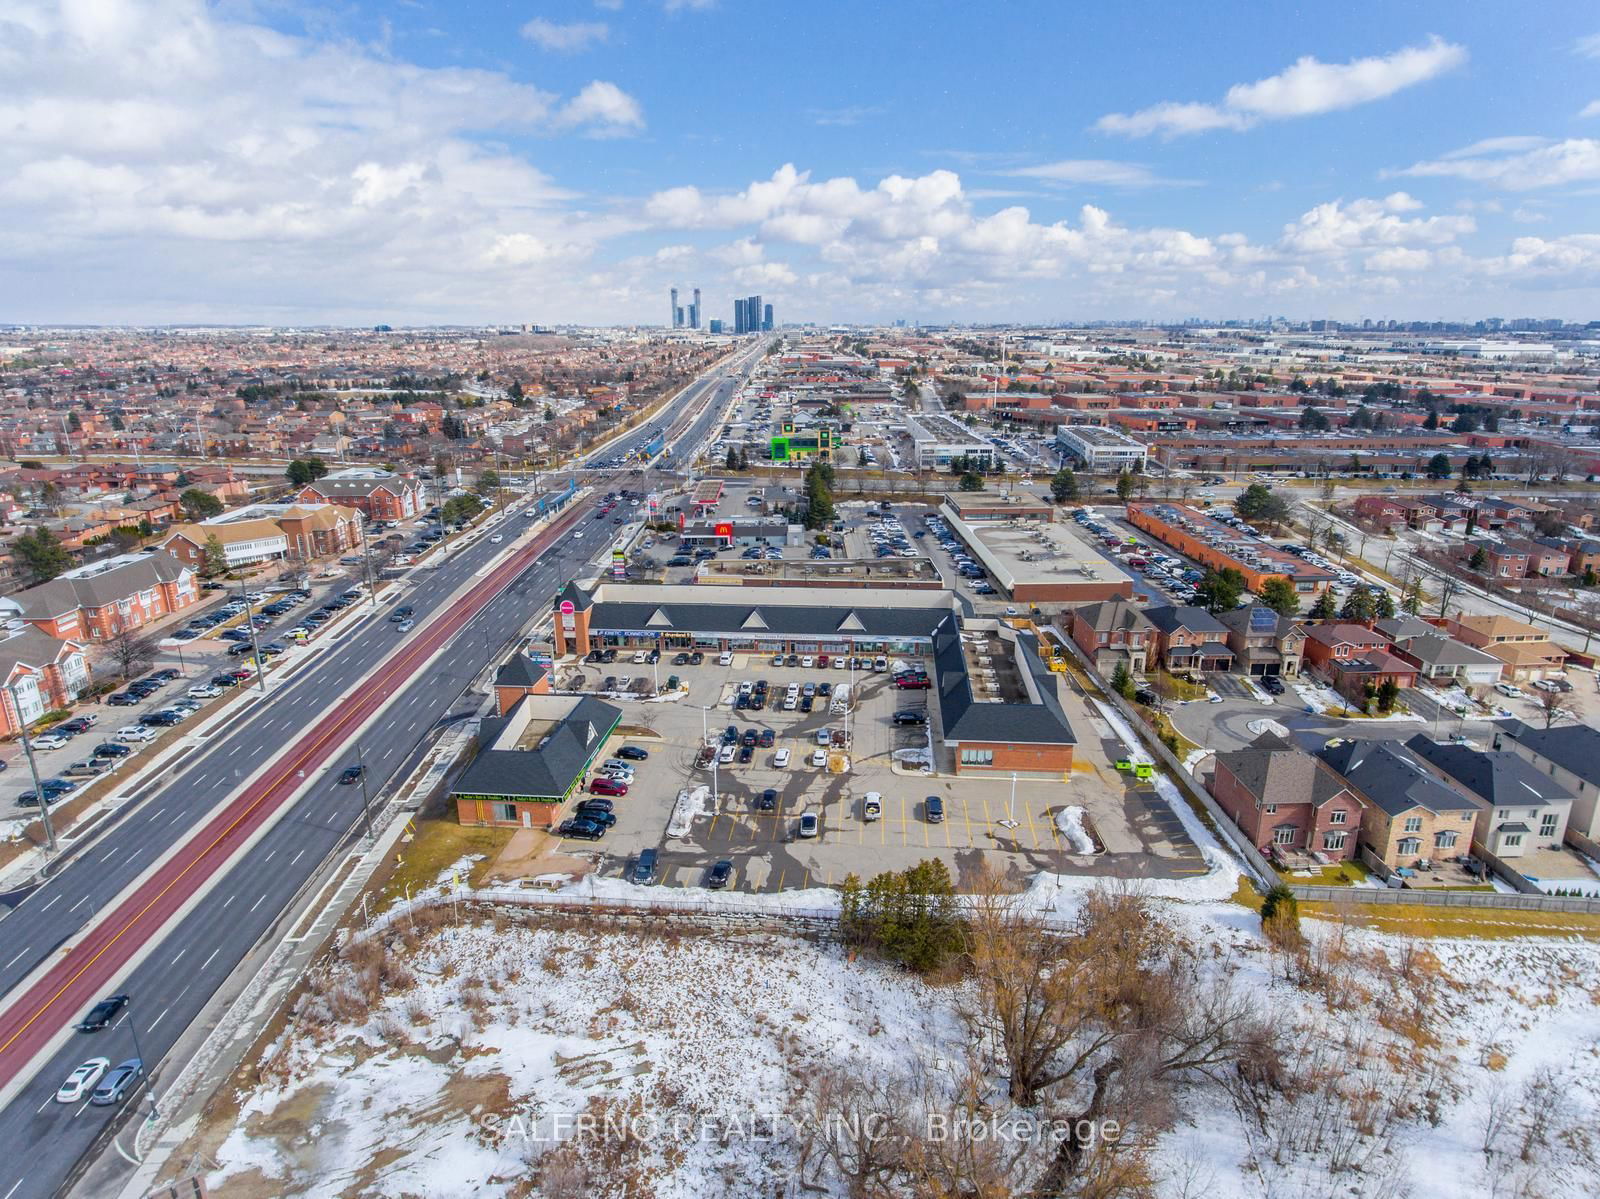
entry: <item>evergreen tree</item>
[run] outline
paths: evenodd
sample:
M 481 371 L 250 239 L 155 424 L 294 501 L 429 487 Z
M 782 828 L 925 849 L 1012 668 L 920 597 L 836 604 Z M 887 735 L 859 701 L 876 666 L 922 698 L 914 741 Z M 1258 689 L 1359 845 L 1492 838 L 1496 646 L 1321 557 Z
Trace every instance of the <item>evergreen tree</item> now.
M 1337 603 L 1331 590 L 1324 590 L 1319 596 L 1308 614 L 1309 619 L 1321 621 L 1328 621 L 1333 619 L 1338 615 Z
M 1259 602 L 1264 606 L 1282 615 L 1293 616 L 1299 612 L 1300 600 L 1292 582 L 1281 576 L 1271 576 L 1263 583 L 1259 595 Z

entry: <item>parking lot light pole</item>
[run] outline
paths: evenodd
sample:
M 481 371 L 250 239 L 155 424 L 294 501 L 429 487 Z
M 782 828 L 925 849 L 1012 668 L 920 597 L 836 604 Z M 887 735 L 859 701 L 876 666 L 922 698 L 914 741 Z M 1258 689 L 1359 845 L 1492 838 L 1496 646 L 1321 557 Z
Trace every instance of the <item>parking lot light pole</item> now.
M 261 654 L 255 623 L 255 614 L 244 587 L 244 580 L 240 579 L 240 598 L 245 607 L 246 623 L 250 636 L 259 689 L 262 694 L 266 693 L 265 673 L 266 675 L 265 662 Z
M 34 785 L 46 838 L 47 853 L 54 854 L 58 849 L 49 810 L 49 799 L 45 792 L 38 772 L 31 741 L 14 684 L 7 682 L 6 688 L 10 695 L 17 720 L 21 740 Z
M 151 1067 L 146 1061 L 138 1037 L 134 1005 L 130 1002 L 127 1019 L 135 1050 L 135 1056 L 139 1060 L 141 1070 L 146 1081 L 147 1091 L 150 1099 L 152 1116 L 159 1116 L 159 1109 L 154 1084 L 151 1075 Z

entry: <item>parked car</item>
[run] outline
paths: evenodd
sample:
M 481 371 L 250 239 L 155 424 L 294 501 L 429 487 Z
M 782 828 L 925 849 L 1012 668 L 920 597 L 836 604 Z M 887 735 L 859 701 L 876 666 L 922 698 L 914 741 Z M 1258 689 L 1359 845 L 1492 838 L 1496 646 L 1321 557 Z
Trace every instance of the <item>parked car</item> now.
M 805 812 L 800 815 L 798 827 L 798 836 L 802 838 L 814 838 L 818 836 L 820 831 L 820 820 L 815 812 Z
M 619 759 L 639 761 L 648 759 L 649 755 L 648 751 L 640 747 L 630 745 L 626 745 L 617 750 L 616 755 Z
M 599 840 L 604 836 L 606 828 L 595 821 L 587 818 L 574 818 L 562 822 L 557 829 L 558 835 L 574 839 Z
M 89 1101 L 94 1105 L 104 1106 L 119 1103 L 144 1073 L 141 1059 L 135 1058 L 121 1063 L 111 1070 L 94 1090 Z
M 724 859 L 715 862 L 709 871 L 706 880 L 707 889 L 718 890 L 725 888 L 731 880 L 734 866 L 730 860 Z
M 582 816 L 592 812 L 609 813 L 614 812 L 614 804 L 612 800 L 603 798 L 590 798 L 579 801 L 575 806 L 575 814 Z
M 630 871 L 629 880 L 636 885 L 648 885 L 653 881 L 658 861 L 658 851 L 653 848 L 646 848 L 640 852 Z
M 589 794 L 619 797 L 628 795 L 628 783 L 602 776 L 592 780 L 588 788 Z
M 925 798 L 924 809 L 925 818 L 930 823 L 942 823 L 944 818 L 944 809 L 942 798 L 938 796 L 929 796 Z
M 136 724 L 122 727 L 113 735 L 118 741 L 135 742 L 147 742 L 155 739 L 157 735 L 153 730 L 142 725 Z
M 778 790 L 771 788 L 767 788 L 755 799 L 755 806 L 758 811 L 771 811 L 776 809 L 779 796 Z M 785 755 L 788 751 L 782 751 Z
M 90 1059 L 74 1069 L 58 1089 L 54 1099 L 60 1103 L 75 1103 L 89 1093 L 110 1065 L 109 1059 L 102 1057 Z
M 122 758 L 128 756 L 133 752 L 127 745 L 112 741 L 98 744 L 93 751 L 96 757 Z

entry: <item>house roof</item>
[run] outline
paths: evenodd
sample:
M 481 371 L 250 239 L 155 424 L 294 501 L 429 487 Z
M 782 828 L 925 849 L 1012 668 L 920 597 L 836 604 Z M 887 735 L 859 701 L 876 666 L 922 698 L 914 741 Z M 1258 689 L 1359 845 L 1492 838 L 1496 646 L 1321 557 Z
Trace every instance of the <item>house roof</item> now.
M 548 674 L 546 668 L 534 662 L 526 654 L 517 654 L 498 668 L 494 680 L 496 686 L 517 687 L 532 687 Z
M 1462 615 L 1455 618 L 1460 627 L 1471 630 L 1479 635 L 1492 639 L 1503 637 L 1525 637 L 1530 635 L 1547 640 L 1547 635 L 1535 626 L 1501 615 Z
M 181 537 L 198 546 L 204 546 L 213 534 L 223 546 L 244 542 L 286 537 L 283 531 L 274 521 L 267 519 L 254 519 L 229 522 L 175 525 L 162 541 L 163 547 L 177 537 Z
M 9 681 L 19 666 L 40 669 L 63 658 L 73 652 L 81 652 L 82 647 L 78 642 L 51 637 L 31 625 L 26 625 L 0 640 L 0 682 Z
M 1129 601 L 1118 599 L 1081 605 L 1074 610 L 1074 615 L 1083 620 L 1097 632 L 1153 630 L 1154 626 L 1141 610 Z
M 1418 617 L 1408 614 L 1403 614 L 1393 618 L 1375 621 L 1374 630 L 1394 642 L 1400 642 L 1410 638 L 1439 634 L 1439 629 Z
M 1148 620 L 1161 631 L 1169 634 L 1180 629 L 1193 633 L 1225 635 L 1228 630 L 1220 621 L 1202 608 L 1189 605 L 1162 605 L 1146 609 L 1145 614 Z
M 1385 638 L 1362 625 L 1348 622 L 1338 622 L 1330 624 L 1321 624 L 1309 627 L 1307 631 L 1308 638 L 1330 647 L 1342 644 L 1350 644 L 1358 646 L 1380 648 L 1388 643 Z
M 580 700 L 534 750 L 508 749 L 482 749 L 452 787 L 452 795 L 484 795 L 556 801 L 567 794 L 621 718 L 622 710 L 587 695 Z M 484 744 L 494 744 L 513 716 L 483 719 L 478 739 Z
M 1409 751 L 1391 742 L 1368 740 L 1351 740 L 1321 750 L 1318 756 L 1374 804 L 1393 817 L 1418 807 L 1434 813 L 1475 809 L 1478 805 L 1462 791 L 1438 779 Z
M 1540 729 L 1515 719 L 1498 723 L 1504 734 L 1532 751 L 1590 783 L 1600 784 L 1600 730 L 1585 724 L 1558 725 L 1547 729 Z
M 1323 763 L 1291 741 L 1268 732 L 1243 749 L 1218 754 L 1217 758 L 1256 799 L 1257 803 L 1310 804 L 1319 807 L 1331 799 L 1350 792 L 1345 782 Z
M 98 608 L 167 582 L 174 582 L 191 571 L 164 550 L 149 554 L 131 555 L 72 571 L 14 596 L 25 619 L 45 619 L 66 614 L 81 608 Z
M 1305 632 L 1295 617 L 1284 615 L 1262 604 L 1253 604 L 1245 607 L 1232 609 L 1218 616 L 1218 620 L 1231 631 L 1248 636 L 1272 635 L 1279 638 L 1291 635 L 1297 631 L 1303 636 Z
M 1008 703 L 977 702 L 973 695 L 961 641 L 959 620 L 947 612 L 933 633 L 935 695 L 946 741 L 1076 745 L 1076 737 L 1056 694 L 1056 676 L 1049 672 L 1038 652 L 1036 635 L 1019 631 L 1016 636 L 1016 654 L 1021 668 L 1029 672 L 1040 702 Z
M 1414 657 L 1425 666 L 1478 666 L 1499 665 L 1501 661 L 1492 654 L 1464 644 L 1436 631 L 1427 635 L 1411 637 L 1397 642 L 1397 648 L 1405 653 Z
M 1571 801 L 1573 796 L 1534 767 L 1528 760 L 1510 750 L 1480 751 L 1466 746 L 1436 742 L 1421 733 L 1404 742 L 1408 750 L 1493 806 L 1513 806 L 1544 805 Z

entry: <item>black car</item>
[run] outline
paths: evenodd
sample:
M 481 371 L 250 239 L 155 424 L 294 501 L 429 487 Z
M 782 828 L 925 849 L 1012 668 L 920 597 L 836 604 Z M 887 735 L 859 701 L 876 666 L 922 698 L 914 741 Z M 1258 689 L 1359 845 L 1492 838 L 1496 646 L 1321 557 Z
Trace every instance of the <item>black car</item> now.
M 600 811 L 596 809 L 585 809 L 573 819 L 586 821 L 597 826 L 603 831 L 608 830 L 615 825 L 617 818 L 613 812 Z
M 672 664 L 678 666 L 688 665 L 690 660 L 690 655 L 686 653 L 680 652 L 673 657 Z
M 928 724 L 928 718 L 926 712 L 915 710 L 901 710 L 896 712 L 893 718 L 893 723 L 897 725 L 907 725 L 922 726 Z
M 1285 685 L 1279 677 L 1270 675 L 1261 678 L 1261 685 L 1270 695 L 1282 695 L 1285 691 Z
M 356 783 L 363 777 L 365 769 L 363 765 L 353 765 L 345 768 L 339 776 L 339 785 L 351 785 Z
M 755 808 L 760 811 L 771 811 L 776 809 L 778 798 L 777 789 L 767 788 L 755 799 Z
M 754 747 L 750 745 L 744 745 L 739 748 L 738 759 L 739 764 L 747 764 L 752 761 L 754 754 Z
M 230 688 L 236 686 L 239 681 L 230 674 L 220 673 L 211 676 L 209 681 L 212 685 L 224 688 Z
M 133 751 L 128 745 L 113 741 L 99 743 L 94 750 L 94 755 L 98 757 L 120 758 L 129 756 Z
M 130 1001 L 130 997 L 124 994 L 113 996 L 98 1002 L 76 1026 L 79 1032 L 93 1032 L 102 1030 L 113 1022 Z
M 602 651 L 593 648 L 585 657 L 584 661 L 589 664 L 599 664 L 603 656 Z
M 745 730 L 740 739 L 741 746 L 753 747 L 757 744 L 760 735 L 758 730 L 754 728 L 750 728 Z
M 700 651 L 693 651 L 690 655 L 689 664 L 694 665 L 701 665 L 704 661 L 704 654 Z
M 604 836 L 606 829 L 593 820 L 585 818 L 575 818 L 562 822 L 557 829 L 558 835 L 569 838 L 591 840 L 599 840 Z
M 653 879 L 657 867 L 658 853 L 655 848 L 647 848 L 640 852 L 631 869 L 629 877 L 630 881 L 639 885 L 649 884 Z
M 626 745 L 617 750 L 615 756 L 622 759 L 640 761 L 649 759 L 649 752 L 638 746 Z
M 1155 705 L 1157 701 L 1157 695 L 1152 689 L 1145 687 L 1136 689 L 1134 698 L 1137 703 L 1149 706 Z
M 733 868 L 732 861 L 724 859 L 716 862 L 709 871 L 706 880 L 707 888 L 715 890 L 725 888 L 731 880 Z
M 173 681 L 181 677 L 180 673 L 177 669 L 171 668 L 165 668 L 155 672 L 148 678 L 155 681 L 166 682 Z
M 592 812 L 609 813 L 614 812 L 614 803 L 612 799 L 600 797 L 591 797 L 580 801 L 575 808 L 575 813 L 580 817 L 585 816 Z
M 601 689 L 603 691 L 610 692 L 615 690 L 617 686 L 617 676 L 606 676 L 602 682 Z
M 92 722 L 84 717 L 75 717 L 63 722 L 57 726 L 58 731 L 74 736 L 88 731 L 91 726 Z
M 181 723 L 183 717 L 175 712 L 164 710 L 153 713 L 148 713 L 139 717 L 138 723 L 147 727 L 171 727 Z
M 647 659 L 648 663 L 653 664 L 659 663 L 661 655 L 660 649 L 652 648 L 647 655 Z
M 109 706 L 134 706 L 141 702 L 139 697 L 125 692 L 110 695 L 105 701 Z
M 736 726 L 730 725 L 725 728 L 720 742 L 724 745 L 734 745 L 738 743 L 740 735 Z
M 610 664 L 616 662 L 617 658 L 617 650 L 614 648 L 608 648 L 603 651 L 603 663 Z

